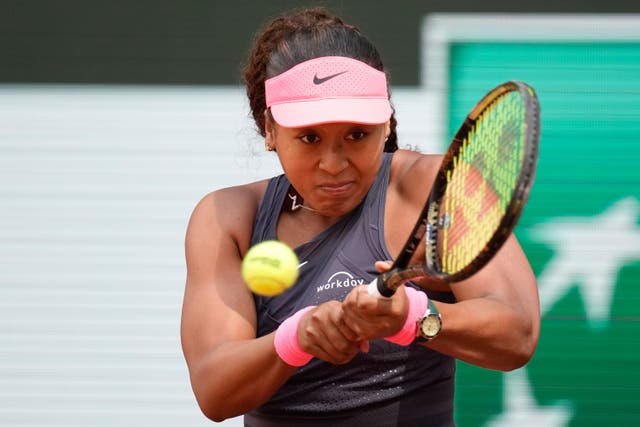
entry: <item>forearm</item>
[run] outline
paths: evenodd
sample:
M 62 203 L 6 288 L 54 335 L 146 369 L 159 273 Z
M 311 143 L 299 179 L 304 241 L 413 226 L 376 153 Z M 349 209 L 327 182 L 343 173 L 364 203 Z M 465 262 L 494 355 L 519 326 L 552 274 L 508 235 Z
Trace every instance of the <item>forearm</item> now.
M 443 329 L 437 337 L 424 345 L 433 349 L 479 367 L 504 371 L 516 369 L 527 363 L 533 355 L 538 339 L 538 327 L 534 319 L 525 312 L 490 297 L 486 297 L 463 301 L 453 304 L 436 303 L 443 317 Z
M 215 421 L 219 421 L 245 413 L 257 407 L 269 399 L 290 376 L 297 369 L 284 363 L 277 355 L 273 346 L 273 333 L 257 339 L 237 341 L 222 343 L 199 360 L 194 366 L 190 367 L 191 382 L 199 405 L 205 415 Z

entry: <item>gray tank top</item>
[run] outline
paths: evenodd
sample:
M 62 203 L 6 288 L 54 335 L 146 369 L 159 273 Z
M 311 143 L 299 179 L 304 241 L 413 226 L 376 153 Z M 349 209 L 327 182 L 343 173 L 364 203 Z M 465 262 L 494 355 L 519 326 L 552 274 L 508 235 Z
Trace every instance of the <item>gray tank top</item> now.
M 245 417 L 246 426 L 316 425 L 319 420 L 332 419 L 327 425 L 360 425 L 366 421 L 368 427 L 377 426 L 412 425 L 410 420 L 416 420 L 416 425 L 453 426 L 453 387 L 455 367 L 454 359 L 419 345 L 404 347 L 381 340 L 373 340 L 368 353 L 360 353 L 348 364 L 338 366 L 314 359 L 307 365 L 298 369 L 269 401 Z M 263 336 L 275 330 L 282 321 L 301 308 L 333 300 L 341 301 L 353 287 L 369 283 L 377 274 L 374 261 L 392 259 L 384 243 L 384 208 L 392 154 L 385 153 L 380 170 L 364 201 L 353 211 L 309 241 L 294 249 L 301 262 L 299 279 L 294 287 L 275 297 L 255 296 L 258 324 L 258 336 Z M 276 238 L 277 222 L 290 185 L 286 177 L 282 175 L 270 180 L 256 216 L 251 244 Z M 452 302 L 452 294 L 429 294 L 431 298 Z M 402 405 L 406 400 L 417 401 L 416 405 Z M 438 424 L 430 424 L 424 420 L 438 420 Z M 283 417 L 288 419 L 279 424 L 278 420 Z M 338 423 L 342 417 L 346 424 Z M 298 425 L 291 417 L 298 419 Z M 424 399 L 416 399 L 423 394 Z

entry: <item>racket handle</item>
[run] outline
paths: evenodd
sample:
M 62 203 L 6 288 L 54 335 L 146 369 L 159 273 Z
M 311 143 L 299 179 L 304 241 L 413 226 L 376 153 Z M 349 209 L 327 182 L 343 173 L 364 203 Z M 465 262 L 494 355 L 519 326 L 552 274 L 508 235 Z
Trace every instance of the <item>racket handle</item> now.
M 395 291 L 396 290 L 388 288 L 386 284 L 386 279 L 390 276 L 386 273 L 383 273 L 367 285 L 367 290 L 369 295 L 382 298 L 384 297 L 389 298 L 394 295 Z
M 418 278 L 428 276 L 424 266 L 418 265 L 407 267 L 408 268 L 394 268 L 381 274 L 368 285 L 367 288 L 369 295 L 389 298 L 394 295 L 399 286 L 406 282 Z
M 378 288 L 378 282 L 379 278 L 377 278 L 370 282 L 367 286 L 367 291 L 368 295 L 376 297 L 382 297 L 382 296 Z

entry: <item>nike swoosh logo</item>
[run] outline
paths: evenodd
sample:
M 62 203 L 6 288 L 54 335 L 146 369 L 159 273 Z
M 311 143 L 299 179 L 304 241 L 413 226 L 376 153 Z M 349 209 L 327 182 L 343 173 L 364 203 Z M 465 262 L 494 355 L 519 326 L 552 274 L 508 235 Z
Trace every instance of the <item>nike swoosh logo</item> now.
M 334 74 L 324 77 L 320 78 L 315 74 L 313 79 L 313 83 L 317 85 L 321 84 L 329 80 L 345 73 L 349 71 L 347 70 Z
M 299 269 L 303 266 L 309 262 L 310 261 L 303 261 L 305 262 L 301 262 L 298 266 L 298 270 Z

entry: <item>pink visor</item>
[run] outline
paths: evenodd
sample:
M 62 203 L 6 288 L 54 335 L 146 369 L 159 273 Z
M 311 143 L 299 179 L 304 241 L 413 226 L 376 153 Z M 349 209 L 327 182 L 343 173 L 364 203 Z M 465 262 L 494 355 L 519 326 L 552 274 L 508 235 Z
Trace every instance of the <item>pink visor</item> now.
M 367 124 L 380 124 L 389 120 L 392 110 L 388 97 L 386 74 L 358 60 L 346 57 L 329 56 L 313 59 L 299 64 L 285 72 L 265 81 L 266 103 L 277 123 L 286 127 L 301 127 L 334 122 L 347 122 Z

